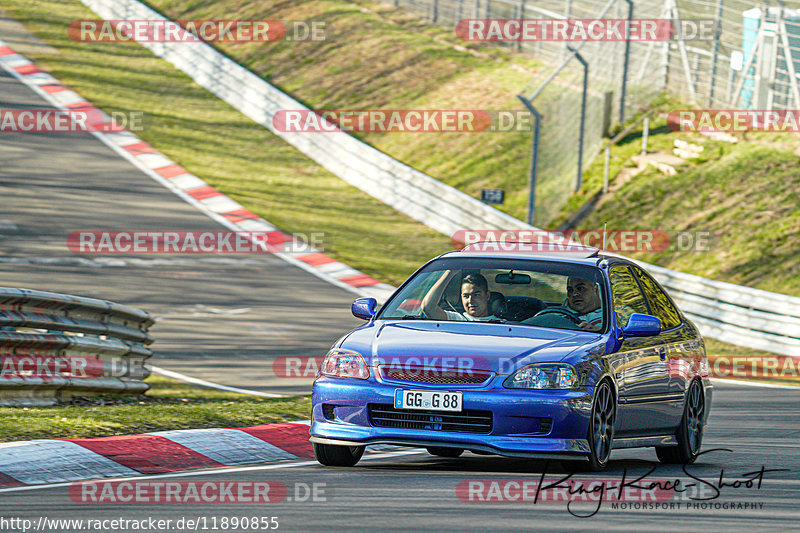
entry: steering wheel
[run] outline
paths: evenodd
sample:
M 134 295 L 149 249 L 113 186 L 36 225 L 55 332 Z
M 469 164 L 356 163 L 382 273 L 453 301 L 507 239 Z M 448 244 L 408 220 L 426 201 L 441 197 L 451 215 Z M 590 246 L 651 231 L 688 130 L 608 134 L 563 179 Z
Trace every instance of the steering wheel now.
M 458 312 L 454 305 L 450 303 L 446 296 L 443 295 L 442 299 L 440 301 L 440 308 L 441 306 L 442 301 L 443 302 L 454 312 L 458 313 Z
M 549 307 L 537 313 L 534 317 L 538 317 L 543 316 L 549 314 L 556 314 L 567 318 L 573 322 L 577 325 L 583 322 L 575 312 L 563 307 Z

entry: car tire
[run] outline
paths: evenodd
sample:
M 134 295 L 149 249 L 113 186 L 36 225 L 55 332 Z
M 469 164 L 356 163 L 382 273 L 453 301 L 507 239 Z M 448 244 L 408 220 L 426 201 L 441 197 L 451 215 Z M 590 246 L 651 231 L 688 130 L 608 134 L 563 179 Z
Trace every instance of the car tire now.
M 692 464 L 697 458 L 702 444 L 703 430 L 703 421 L 705 408 L 703 387 L 699 380 L 695 379 L 690 385 L 686 398 L 682 419 L 676 434 L 678 446 L 656 446 L 656 453 L 659 460 L 666 464 Z
M 443 447 L 427 447 L 426 449 L 429 454 L 436 456 L 448 458 L 456 458 L 463 454 L 465 450 L 461 448 Z
M 604 380 L 599 383 L 596 388 L 593 401 L 587 438 L 591 452 L 587 458 L 580 460 L 566 460 L 561 462 L 564 469 L 570 472 L 588 471 L 597 472 L 604 470 L 607 466 L 610 457 L 614 434 L 614 426 L 616 418 L 616 403 L 612 387 L 608 381 Z
M 326 466 L 330 466 L 351 467 L 358 463 L 365 450 L 365 446 L 346 446 L 312 443 L 313 450 L 316 458 L 319 463 Z

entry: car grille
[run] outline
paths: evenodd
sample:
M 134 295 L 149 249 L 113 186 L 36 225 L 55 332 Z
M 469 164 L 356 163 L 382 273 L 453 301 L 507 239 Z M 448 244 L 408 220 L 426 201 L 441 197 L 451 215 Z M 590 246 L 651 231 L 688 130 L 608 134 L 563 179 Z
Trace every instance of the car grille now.
M 380 427 L 469 433 L 486 434 L 490 433 L 492 429 L 493 419 L 491 411 L 474 410 L 464 410 L 460 412 L 446 412 L 425 410 L 397 409 L 390 404 L 368 404 L 370 422 L 373 426 Z
M 388 380 L 440 384 L 482 384 L 488 381 L 494 375 L 490 372 L 482 371 L 477 371 L 466 369 L 452 370 L 424 368 L 408 368 L 380 367 L 380 370 L 382 378 Z

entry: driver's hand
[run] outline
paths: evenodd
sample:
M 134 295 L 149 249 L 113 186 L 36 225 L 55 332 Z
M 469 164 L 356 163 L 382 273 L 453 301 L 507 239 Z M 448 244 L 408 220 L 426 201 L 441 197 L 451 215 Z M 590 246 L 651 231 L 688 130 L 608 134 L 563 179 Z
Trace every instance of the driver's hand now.
M 592 326 L 589 322 L 585 321 L 584 321 L 577 325 L 582 329 L 588 331 L 598 332 L 602 329 L 601 325 Z

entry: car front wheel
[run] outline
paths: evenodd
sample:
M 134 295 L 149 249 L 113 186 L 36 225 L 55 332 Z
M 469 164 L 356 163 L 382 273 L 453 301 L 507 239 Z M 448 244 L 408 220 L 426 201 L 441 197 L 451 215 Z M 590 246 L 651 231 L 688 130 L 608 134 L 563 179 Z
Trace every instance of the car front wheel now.
M 338 466 L 351 467 L 358 463 L 365 450 L 365 446 L 346 446 L 312 443 L 313 451 L 318 462 L 326 466 Z
M 588 440 L 590 448 L 590 454 L 587 460 L 562 461 L 562 466 L 569 472 L 585 471 L 599 472 L 605 469 L 609 461 L 614 435 L 614 428 L 616 413 L 616 403 L 611 385 L 608 381 L 602 381 L 597 387 L 594 397 L 588 434 Z

